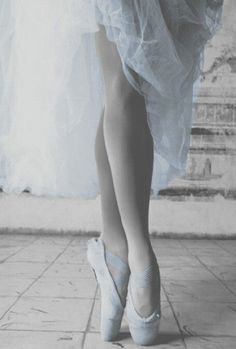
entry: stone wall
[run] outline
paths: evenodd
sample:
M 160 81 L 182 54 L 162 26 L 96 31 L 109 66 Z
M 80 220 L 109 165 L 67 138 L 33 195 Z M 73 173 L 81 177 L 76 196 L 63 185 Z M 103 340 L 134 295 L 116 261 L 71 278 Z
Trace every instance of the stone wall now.
M 236 7 L 236 0 L 225 0 L 223 12 L 222 27 L 215 36 L 208 44 L 205 51 L 204 60 L 204 64 L 200 79 L 200 86 L 194 107 L 191 146 L 188 159 L 187 168 L 187 172 L 185 176 L 173 181 L 168 189 L 161 191 L 161 196 L 165 196 L 176 197 L 186 199 L 187 196 L 198 198 L 211 199 L 217 195 L 221 195 L 226 198 L 236 199 L 236 23 L 235 19 Z

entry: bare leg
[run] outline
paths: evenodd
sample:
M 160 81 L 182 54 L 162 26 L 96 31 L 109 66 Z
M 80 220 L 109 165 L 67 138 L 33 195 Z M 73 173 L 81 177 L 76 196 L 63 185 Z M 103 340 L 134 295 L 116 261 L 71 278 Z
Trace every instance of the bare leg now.
M 95 145 L 95 154 L 97 166 L 100 187 L 102 216 L 103 227 L 101 237 L 109 251 L 122 258 L 127 264 L 128 260 L 128 249 L 127 242 L 116 200 L 110 166 L 108 159 L 104 141 L 103 127 L 104 113 L 103 110 L 99 123 L 96 136 Z M 118 288 L 117 289 L 123 301 L 125 302 L 127 292 L 126 288 Z M 114 277 L 118 276 L 119 272 L 117 269 L 108 263 L 109 270 Z
M 148 218 L 151 182 L 153 166 L 153 142 L 147 122 L 147 118 L 144 99 L 131 85 L 127 80 L 123 72 L 121 61 L 115 44 L 107 40 L 106 34 L 102 25 L 100 30 L 96 35 L 96 42 L 98 54 L 101 61 L 104 75 L 105 87 L 105 108 L 103 125 L 105 145 L 111 170 L 117 204 L 128 245 L 128 259 L 131 271 L 140 271 L 152 263 L 154 254 L 149 237 Z M 145 311 L 142 315 L 146 316 L 152 312 L 154 305 L 152 301 L 156 298 L 151 289 L 142 289 L 137 300 L 137 311 L 139 308 L 139 304 L 144 297 L 146 301 L 146 307 L 142 306 Z
M 101 237 L 102 239 L 112 252 L 120 256 L 123 260 L 127 262 L 128 256 L 128 249 L 126 237 L 123 226 L 121 220 L 114 189 L 110 166 L 108 159 L 104 141 L 103 126 L 104 114 L 103 110 L 100 120 L 96 136 L 95 145 L 95 152 L 101 195 L 101 201 L 102 215 L 103 227 Z

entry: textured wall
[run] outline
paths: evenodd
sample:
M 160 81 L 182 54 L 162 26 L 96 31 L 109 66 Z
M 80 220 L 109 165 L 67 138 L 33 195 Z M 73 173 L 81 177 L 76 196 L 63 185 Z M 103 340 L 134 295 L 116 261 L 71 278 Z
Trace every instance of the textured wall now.
M 227 96 L 236 97 L 236 23 L 235 19 L 236 7 L 236 0 L 225 0 L 223 11 L 222 27 L 216 36 L 208 44 L 205 54 L 205 62 L 202 77 L 202 82 L 201 86 L 203 95 L 206 94 L 220 96 L 222 99 Z
M 204 66 L 201 75 L 201 82 L 197 100 L 194 106 L 194 111 L 191 146 L 188 159 L 186 176 L 173 181 L 169 189 L 162 192 L 164 195 L 181 196 L 185 199 L 189 194 L 196 198 L 202 197 L 208 200 L 215 197 L 217 195 L 221 195 L 226 198 L 236 198 L 236 24 L 235 20 L 236 6 L 236 0 L 225 0 L 223 12 L 222 28 L 207 45 L 205 52 Z

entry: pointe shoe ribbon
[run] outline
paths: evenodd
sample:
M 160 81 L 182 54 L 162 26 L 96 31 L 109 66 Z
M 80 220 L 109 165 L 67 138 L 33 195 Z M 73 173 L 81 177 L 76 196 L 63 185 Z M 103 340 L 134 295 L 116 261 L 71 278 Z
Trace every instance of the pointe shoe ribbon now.
M 161 317 L 161 307 L 159 302 L 154 312 L 147 317 L 143 317 L 139 315 L 134 306 L 132 296 L 132 292 L 135 292 L 135 287 L 150 287 L 151 281 L 153 274 L 153 268 L 156 268 L 155 262 L 147 268 L 141 272 L 131 273 L 130 280 L 128 287 L 127 308 L 127 318 L 130 331 L 132 337 L 135 343 L 139 345 L 148 345 L 153 344 L 158 335 Z M 159 285 L 157 288 L 157 292 L 159 292 Z M 159 298 L 160 300 L 160 293 Z

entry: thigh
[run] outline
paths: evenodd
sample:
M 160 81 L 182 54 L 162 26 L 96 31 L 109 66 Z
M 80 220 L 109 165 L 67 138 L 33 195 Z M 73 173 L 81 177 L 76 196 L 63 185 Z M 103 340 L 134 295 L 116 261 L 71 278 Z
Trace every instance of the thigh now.
M 104 25 L 99 24 L 100 30 L 95 33 L 95 37 L 96 49 L 98 57 L 101 63 L 104 79 L 106 93 L 107 99 L 112 93 L 116 93 L 117 98 L 125 98 L 127 95 L 131 95 L 135 98 L 142 100 L 143 98 L 134 88 L 127 79 L 124 73 L 120 56 L 116 44 L 108 39 L 106 33 Z M 137 73 L 133 71 L 133 75 L 137 77 Z
M 99 29 L 99 31 L 95 33 L 95 40 L 97 53 L 103 69 L 104 77 L 108 78 L 122 70 L 122 65 L 120 57 L 115 43 L 109 40 L 108 39 L 106 33 L 105 28 L 103 25 L 99 24 L 100 31 Z

